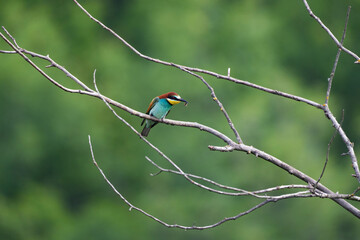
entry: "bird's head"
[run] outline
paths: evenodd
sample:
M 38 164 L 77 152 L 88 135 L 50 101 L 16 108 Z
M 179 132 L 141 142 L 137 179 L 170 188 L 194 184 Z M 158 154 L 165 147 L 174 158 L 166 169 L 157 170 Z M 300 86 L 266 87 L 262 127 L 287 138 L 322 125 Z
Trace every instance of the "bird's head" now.
M 179 104 L 177 103 L 183 102 L 185 103 L 185 107 L 188 103 L 188 102 L 180 97 L 177 93 L 173 92 L 168 92 L 170 93 L 166 93 L 159 96 L 160 99 L 165 99 L 172 105 Z

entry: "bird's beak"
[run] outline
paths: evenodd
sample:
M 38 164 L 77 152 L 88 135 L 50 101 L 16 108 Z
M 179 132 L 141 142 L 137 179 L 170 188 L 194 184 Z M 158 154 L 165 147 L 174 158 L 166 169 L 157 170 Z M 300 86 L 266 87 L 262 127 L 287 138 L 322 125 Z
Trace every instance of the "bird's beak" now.
M 183 99 L 180 99 L 178 100 L 184 102 L 184 106 L 187 106 L 188 104 L 188 102 L 187 101 Z

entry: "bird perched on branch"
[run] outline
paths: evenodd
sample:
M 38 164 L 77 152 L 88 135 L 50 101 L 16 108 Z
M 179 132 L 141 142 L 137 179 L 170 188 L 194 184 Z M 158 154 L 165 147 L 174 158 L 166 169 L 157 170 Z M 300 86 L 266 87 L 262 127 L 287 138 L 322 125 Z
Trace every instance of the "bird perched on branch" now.
M 180 97 L 177 93 L 173 92 L 170 92 L 166 93 L 156 97 L 152 100 L 146 113 L 147 114 L 154 117 L 159 119 L 163 119 L 168 114 L 172 107 L 172 106 L 177 104 L 181 102 L 185 102 L 185 107 L 188 103 L 188 102 Z M 150 129 L 159 123 L 148 119 L 143 119 L 141 126 L 145 123 L 145 125 L 141 133 L 141 135 L 145 137 L 148 136 Z

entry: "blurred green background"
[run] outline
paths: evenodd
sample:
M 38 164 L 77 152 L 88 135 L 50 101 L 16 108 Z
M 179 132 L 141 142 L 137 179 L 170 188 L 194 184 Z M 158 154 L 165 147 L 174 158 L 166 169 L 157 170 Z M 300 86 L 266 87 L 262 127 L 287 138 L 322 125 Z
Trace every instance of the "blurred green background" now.
M 169 165 L 115 117 L 100 100 L 86 96 L 66 93 L 53 85 L 17 55 L 0 55 L 0 239 L 231 239 L 350 239 L 360 235 L 359 220 L 330 200 L 322 199 L 293 199 L 270 204 L 247 216 L 207 231 L 187 231 L 167 228 L 127 207 L 105 182 L 91 160 L 87 136 L 91 135 L 97 161 L 112 182 L 132 203 L 167 222 L 185 225 L 207 225 L 246 210 L 260 201 L 256 199 L 219 196 L 197 188 L 178 176 L 163 173 L 155 177 L 149 175 L 158 171 L 144 159 L 146 155 L 164 167 Z M 86 9 L 143 53 L 156 58 L 226 74 L 229 66 L 234 77 L 310 99 L 320 103 L 324 102 L 328 77 L 332 68 L 337 49 L 331 39 L 308 14 L 302 1 L 268 1 L 264 0 L 224 1 L 217 0 L 145 1 L 90 0 L 81 2 Z M 21 47 L 44 55 L 48 54 L 85 83 L 92 87 L 92 73 L 96 68 L 98 87 L 102 93 L 139 111 L 145 111 L 153 97 L 169 91 L 177 92 L 190 103 L 188 107 L 176 106 L 168 118 L 198 122 L 213 127 L 233 137 L 224 117 L 211 97 L 208 89 L 197 79 L 177 69 L 167 67 L 141 59 L 110 34 L 92 21 L 70 0 L 1 1 L 0 22 L 16 39 Z M 230 115 L 246 144 L 255 146 L 279 158 L 316 179 L 320 174 L 333 128 L 322 112 L 310 106 L 222 80 L 206 76 Z M 253 190 L 284 184 L 302 183 L 297 179 L 262 160 L 242 153 L 209 152 L 207 145 L 222 145 L 222 142 L 206 133 L 193 129 L 159 125 L 150 132 L 149 139 L 184 170 L 233 186 Z M 353 64 L 354 59 L 343 53 L 335 77 L 329 105 L 337 118 L 341 120 L 341 110 L 345 109 L 344 128 L 358 151 L 360 111 L 356 104 L 360 99 L 360 66 Z M 348 4 L 352 6 L 345 46 L 359 54 L 360 1 L 326 1 L 308 1 L 313 10 L 339 39 L 342 33 Z M 331 189 L 343 193 L 352 192 L 358 185 L 352 175 L 350 158 L 339 155 L 347 150 L 338 136 L 332 146 L 328 167 L 322 181 Z M 45 69 L 47 73 L 66 86 L 76 86 L 57 69 Z M 120 115 L 140 130 L 141 119 L 118 110 Z M 32 59 L 43 68 L 49 63 L 36 59 Z M 0 49 L 10 50 L 4 42 L 0 40 Z

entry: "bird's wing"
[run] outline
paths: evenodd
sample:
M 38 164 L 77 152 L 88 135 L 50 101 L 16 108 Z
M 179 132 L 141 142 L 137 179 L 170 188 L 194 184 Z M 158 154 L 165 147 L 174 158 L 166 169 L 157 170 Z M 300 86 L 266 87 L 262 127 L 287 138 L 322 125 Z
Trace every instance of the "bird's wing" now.
M 146 112 L 146 115 L 147 113 L 148 115 L 151 110 L 159 100 L 159 97 L 155 97 L 151 102 Z M 145 120 L 144 118 L 141 124 L 141 126 L 144 124 Z
M 150 111 L 155 105 L 159 100 L 159 97 L 155 97 L 151 102 L 146 112 L 147 115 Z

